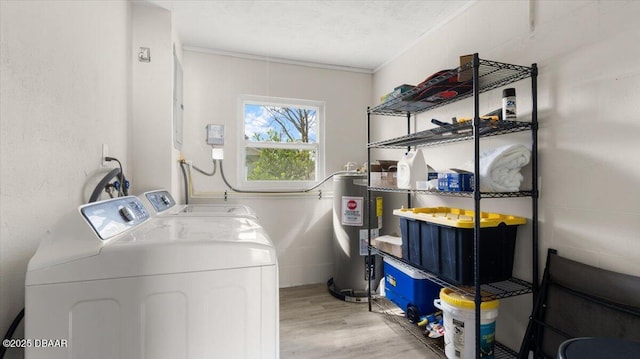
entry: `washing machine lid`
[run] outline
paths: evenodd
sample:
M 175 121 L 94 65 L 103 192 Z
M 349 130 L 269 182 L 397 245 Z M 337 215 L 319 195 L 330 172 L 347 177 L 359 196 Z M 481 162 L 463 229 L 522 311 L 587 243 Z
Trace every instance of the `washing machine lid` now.
M 222 216 L 245 217 L 257 219 L 255 212 L 248 206 L 236 204 L 190 204 L 188 205 L 180 206 L 178 210 L 171 214 L 173 215 L 200 216 Z
M 245 217 L 257 219 L 257 215 L 253 209 L 245 205 L 224 203 L 216 204 L 191 204 L 185 205 L 177 204 L 171 194 L 165 190 L 155 190 L 143 193 L 140 197 L 145 203 L 152 214 L 157 215 L 199 216 L 218 216 Z
M 80 231 L 79 238 L 74 235 L 74 231 L 63 231 L 64 237 L 60 237 L 54 232 L 49 240 L 43 242 L 29 264 L 26 285 L 32 285 L 118 278 L 152 275 L 159 275 L 276 265 L 277 261 L 274 247 L 268 235 L 256 220 L 240 217 L 206 217 L 172 216 L 144 220 L 104 240 L 94 227 L 90 236 L 86 231 Z M 87 212 L 92 213 L 98 209 L 109 211 L 117 211 L 127 200 L 103 206 L 97 205 Z M 72 245 L 86 243 L 81 252 L 75 252 L 71 257 L 67 251 Z M 107 219 L 101 222 L 101 228 L 114 227 Z M 85 217 L 85 227 L 92 223 Z M 104 218 L 110 218 L 107 213 Z

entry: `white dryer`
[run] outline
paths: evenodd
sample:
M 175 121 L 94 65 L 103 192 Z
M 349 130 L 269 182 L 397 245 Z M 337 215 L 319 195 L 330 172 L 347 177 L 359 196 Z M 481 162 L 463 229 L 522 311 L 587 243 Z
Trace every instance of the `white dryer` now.
M 152 216 L 158 215 L 165 216 L 177 215 L 178 216 L 198 216 L 203 217 L 210 216 L 217 217 L 221 216 L 236 217 L 243 217 L 257 219 L 257 215 L 253 209 L 245 205 L 224 203 L 220 204 L 191 204 L 181 205 L 177 204 L 171 194 L 165 190 L 155 190 L 146 192 L 139 196 L 143 203 L 151 212 Z
M 275 250 L 268 236 L 254 219 L 239 217 L 211 217 L 204 221 L 198 217 L 151 217 L 139 199 L 131 196 L 84 205 L 69 215 L 45 238 L 29 263 L 26 284 L 25 337 L 58 340 L 66 345 L 26 348 L 26 359 L 88 359 L 139 359 L 279 358 L 278 270 Z

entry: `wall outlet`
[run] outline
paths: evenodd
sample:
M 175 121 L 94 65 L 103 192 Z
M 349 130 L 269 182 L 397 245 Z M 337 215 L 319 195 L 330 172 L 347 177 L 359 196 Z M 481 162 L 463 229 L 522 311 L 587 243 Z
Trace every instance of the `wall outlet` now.
M 107 166 L 107 162 L 104 157 L 108 157 L 108 145 L 106 144 L 102 144 L 102 149 L 101 166 L 103 167 Z

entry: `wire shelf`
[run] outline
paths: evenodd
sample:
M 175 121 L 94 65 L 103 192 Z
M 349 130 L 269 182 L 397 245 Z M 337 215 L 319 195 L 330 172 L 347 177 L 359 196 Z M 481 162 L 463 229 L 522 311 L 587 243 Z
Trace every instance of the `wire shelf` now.
M 382 297 L 374 299 L 373 303 L 375 307 L 374 312 L 384 315 L 408 334 L 412 336 L 428 349 L 430 350 L 433 355 L 428 357 L 446 359 L 445 351 L 445 346 L 443 337 L 434 339 L 430 338 L 424 334 L 424 330 L 408 320 L 401 308 L 399 308 L 392 302 Z M 517 353 L 501 343 L 496 341 L 494 348 L 494 359 L 506 359 L 517 358 Z
M 494 354 L 494 359 L 507 359 L 516 358 L 518 357 L 518 353 L 509 348 L 503 344 L 499 342 L 495 341 Z
M 372 186 L 367 189 L 376 192 L 384 192 L 405 193 L 445 196 L 469 198 L 473 198 L 473 192 L 442 191 L 434 190 L 415 190 L 384 187 L 374 187 Z M 533 191 L 528 191 L 508 192 L 480 192 L 481 198 L 502 198 L 525 197 L 532 197 Z
M 367 148 L 389 148 L 402 149 L 410 146 L 421 147 L 426 147 L 449 143 L 472 140 L 473 138 L 473 126 L 470 120 L 463 123 L 452 124 L 445 126 L 430 129 L 395 138 L 369 143 Z M 533 125 L 529 122 L 507 121 L 499 121 L 481 120 L 479 132 L 479 137 L 487 137 L 531 130 Z
M 469 91 L 460 93 L 452 98 L 435 101 L 421 101 L 418 95 L 425 90 L 432 86 L 447 83 L 455 76 L 459 74 L 472 72 L 473 64 L 470 62 L 462 66 L 452 70 L 446 71 L 441 75 L 427 81 L 395 98 L 390 99 L 379 105 L 369 109 L 369 113 L 374 114 L 393 116 L 404 116 L 408 113 L 419 113 L 449 104 L 473 96 L 473 91 Z M 534 68 L 480 59 L 479 60 L 478 76 L 479 86 L 479 94 L 532 76 Z M 464 85 L 468 86 L 472 80 L 461 82 L 454 81 L 448 90 L 455 90 Z M 448 91 L 444 87 L 441 91 Z
M 383 297 L 373 300 L 374 307 L 373 311 L 383 315 L 403 330 L 409 335 L 413 337 L 425 347 L 430 350 L 432 355 L 427 356 L 430 358 L 439 358 L 446 359 L 444 352 L 444 341 L 443 337 L 437 338 L 436 339 L 430 338 L 424 334 L 424 330 L 408 320 L 403 310 L 387 299 Z
M 504 281 L 485 284 L 481 285 L 481 290 L 483 301 L 488 301 L 498 299 L 507 298 L 532 293 L 532 284 L 526 281 L 513 277 Z M 416 270 L 423 274 L 431 281 L 443 287 L 447 287 L 460 294 L 473 298 L 475 295 L 475 288 L 472 286 L 461 286 L 445 280 L 430 272 L 418 267 L 414 264 L 409 263 L 402 259 L 380 250 L 373 246 L 369 246 L 370 251 L 383 257 L 392 258 L 408 268 Z

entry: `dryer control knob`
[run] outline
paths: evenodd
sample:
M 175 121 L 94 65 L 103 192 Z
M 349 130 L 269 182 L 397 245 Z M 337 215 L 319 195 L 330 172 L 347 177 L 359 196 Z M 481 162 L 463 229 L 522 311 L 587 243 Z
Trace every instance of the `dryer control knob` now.
M 122 207 L 119 212 L 122 217 L 126 222 L 130 222 L 136 219 L 135 213 L 128 207 Z

